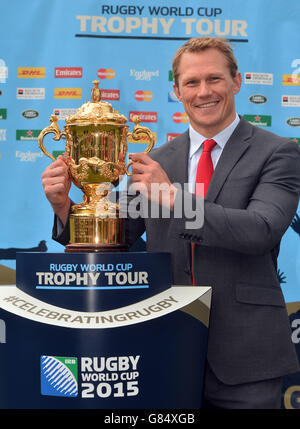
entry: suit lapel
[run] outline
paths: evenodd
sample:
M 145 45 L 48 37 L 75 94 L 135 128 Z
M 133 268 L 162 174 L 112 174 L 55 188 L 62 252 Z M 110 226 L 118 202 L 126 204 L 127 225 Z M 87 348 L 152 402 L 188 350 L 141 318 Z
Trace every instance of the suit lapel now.
M 168 173 L 169 178 L 172 183 L 179 183 L 183 188 L 184 184 L 188 182 L 188 171 L 189 149 L 189 132 L 187 131 L 179 136 L 174 143 L 170 141 L 170 159 L 168 159 L 168 163 L 170 166 L 170 170 Z
M 232 135 L 226 144 L 223 150 L 213 175 L 206 195 L 206 199 L 211 202 L 215 201 L 226 179 L 235 165 L 243 155 L 248 148 L 249 144 L 249 140 L 252 134 L 252 128 L 250 124 L 244 119 L 240 117 L 240 122 L 234 131 Z

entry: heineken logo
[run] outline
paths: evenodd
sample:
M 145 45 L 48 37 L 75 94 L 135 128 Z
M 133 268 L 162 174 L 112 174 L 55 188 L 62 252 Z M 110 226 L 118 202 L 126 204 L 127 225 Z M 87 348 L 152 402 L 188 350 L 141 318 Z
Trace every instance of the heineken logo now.
M 291 117 L 286 120 L 286 122 L 289 126 L 296 127 L 300 126 L 300 117 Z
M 267 102 L 267 97 L 263 96 L 265 95 L 258 94 L 254 94 L 249 97 L 249 101 L 255 104 L 263 104 Z
M 16 140 L 37 140 L 41 130 L 16 130 Z
M 295 137 L 291 137 L 289 138 L 300 146 L 300 138 Z
M 259 126 L 271 126 L 272 117 L 268 115 L 255 115 L 245 114 L 244 117 L 247 121 L 254 125 Z
M 1 108 L 0 111 L 0 119 L 7 119 L 7 109 L 3 108 Z

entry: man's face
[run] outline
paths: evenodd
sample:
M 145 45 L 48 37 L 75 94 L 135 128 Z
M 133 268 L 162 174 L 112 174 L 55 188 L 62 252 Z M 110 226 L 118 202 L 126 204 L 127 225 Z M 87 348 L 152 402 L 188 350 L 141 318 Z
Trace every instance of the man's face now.
M 217 134 L 229 125 L 235 118 L 235 102 L 234 97 L 239 91 L 241 84 L 241 75 L 238 71 L 236 77 L 232 78 L 225 56 L 219 50 L 211 48 L 197 53 L 184 53 L 181 58 L 179 68 L 178 86 L 174 86 L 174 90 L 177 97 L 183 104 L 186 112 L 194 129 L 204 136 L 210 138 Z

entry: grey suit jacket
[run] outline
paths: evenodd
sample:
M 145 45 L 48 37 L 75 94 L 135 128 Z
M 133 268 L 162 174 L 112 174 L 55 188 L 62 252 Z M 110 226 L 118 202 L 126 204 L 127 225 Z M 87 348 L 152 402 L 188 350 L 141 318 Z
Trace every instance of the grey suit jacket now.
M 147 236 L 147 251 L 169 251 L 172 256 L 174 284 L 187 285 L 192 283 L 191 243 L 195 243 L 195 269 L 196 285 L 212 286 L 212 300 L 207 359 L 219 379 L 229 384 L 241 383 L 275 377 L 298 370 L 298 362 L 291 339 L 289 321 L 281 289 L 277 277 L 277 259 L 281 237 L 289 226 L 297 209 L 300 190 L 300 148 L 289 140 L 253 126 L 242 118 L 240 122 L 224 149 L 214 172 L 204 203 L 204 227 L 196 229 L 186 229 L 186 219 L 149 219 L 128 222 L 128 238 L 132 243 L 145 229 Z M 152 152 L 150 156 L 161 164 L 171 181 L 184 185 L 188 179 L 189 136 L 187 132 Z M 184 198 L 184 191 L 177 198 Z
M 218 378 L 229 385 L 271 378 L 298 371 L 298 361 L 291 339 L 290 325 L 282 292 L 277 277 L 277 259 L 281 237 L 289 226 L 297 209 L 300 190 L 300 148 L 289 140 L 253 126 L 241 117 L 240 123 L 227 143 L 215 169 L 204 203 L 204 225 L 197 229 L 187 228 L 186 218 L 148 219 L 127 220 L 127 241 L 132 244 L 146 230 L 148 252 L 164 251 L 172 254 L 173 285 L 192 285 L 191 244 L 195 243 L 195 277 L 197 286 L 212 286 L 212 298 L 207 359 Z M 160 163 L 172 183 L 187 184 L 188 171 L 189 136 L 187 132 L 150 153 L 151 157 Z M 68 241 L 67 231 L 58 236 L 54 228 L 53 238 L 63 243 Z M 178 193 L 176 200 L 187 196 L 184 190 Z M 198 198 L 193 194 L 192 199 Z

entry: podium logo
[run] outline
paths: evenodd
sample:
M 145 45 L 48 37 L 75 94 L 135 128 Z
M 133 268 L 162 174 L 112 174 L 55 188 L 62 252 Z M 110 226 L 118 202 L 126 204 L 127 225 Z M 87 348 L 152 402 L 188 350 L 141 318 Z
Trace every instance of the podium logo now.
M 43 355 L 40 360 L 41 368 L 41 394 L 46 396 L 77 397 L 78 395 L 78 367 L 77 358 L 71 357 L 65 357 L 47 356 Z
M 115 71 L 113 69 L 107 68 L 109 69 L 101 68 L 100 68 L 97 73 L 97 76 L 101 79 L 113 79 L 115 76 Z
M 138 101 L 151 101 L 153 97 L 153 95 L 151 91 L 146 91 L 138 90 L 135 94 L 135 99 Z

